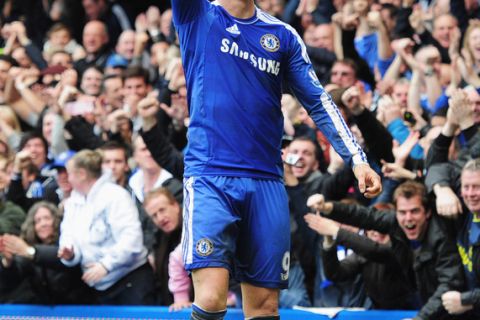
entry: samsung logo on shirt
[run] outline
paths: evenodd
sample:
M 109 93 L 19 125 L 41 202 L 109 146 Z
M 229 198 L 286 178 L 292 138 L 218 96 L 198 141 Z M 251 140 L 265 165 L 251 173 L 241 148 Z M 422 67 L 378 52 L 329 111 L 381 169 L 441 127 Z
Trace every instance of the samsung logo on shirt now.
M 228 39 L 222 39 L 222 44 L 220 50 L 225 53 L 250 61 L 253 67 L 258 69 L 261 71 L 269 73 L 278 76 L 280 69 L 280 62 L 274 60 L 258 57 L 246 51 L 240 50 L 237 43 Z

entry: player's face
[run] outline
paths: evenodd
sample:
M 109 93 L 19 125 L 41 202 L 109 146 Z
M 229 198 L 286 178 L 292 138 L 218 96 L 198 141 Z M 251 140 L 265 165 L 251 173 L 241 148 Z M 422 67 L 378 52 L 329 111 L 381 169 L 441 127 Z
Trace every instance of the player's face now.
M 145 209 L 154 224 L 161 230 L 166 233 L 170 233 L 176 230 L 180 225 L 180 209 L 179 204 L 175 202 L 171 203 L 165 195 L 161 194 L 147 202 Z
M 473 213 L 480 214 L 480 171 L 466 170 L 462 172 L 461 179 L 461 194 L 465 204 L 469 210 Z
M 295 140 L 290 144 L 289 149 L 290 153 L 298 155 L 300 157 L 297 163 L 297 165 L 292 167 L 292 172 L 296 178 L 303 178 L 309 175 L 313 171 L 318 169 L 318 162 L 315 155 L 315 148 L 314 144 L 310 141 Z
M 426 210 L 422 203 L 422 200 L 420 196 L 417 195 L 410 198 L 398 197 L 396 204 L 396 215 L 397 221 L 406 236 L 410 240 L 420 240 L 426 230 L 428 226 L 428 219 L 430 215 Z

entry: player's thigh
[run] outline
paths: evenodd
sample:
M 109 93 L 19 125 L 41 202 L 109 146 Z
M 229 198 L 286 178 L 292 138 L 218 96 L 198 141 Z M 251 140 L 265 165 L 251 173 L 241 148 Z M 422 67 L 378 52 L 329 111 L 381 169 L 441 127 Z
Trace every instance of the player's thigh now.
M 194 177 L 185 181 L 184 186 L 184 202 L 183 221 L 184 227 L 182 239 L 182 248 L 184 257 L 185 267 L 189 271 L 202 268 L 225 268 L 231 271 L 231 267 L 236 247 L 238 232 L 238 228 L 237 223 L 240 219 L 232 208 L 229 199 L 228 191 L 223 186 L 229 182 L 225 181 L 225 177 Z
M 254 285 L 247 283 L 241 283 L 242 294 L 242 298 L 243 308 L 244 314 L 246 318 L 257 316 L 270 316 L 277 315 L 278 311 L 279 289 L 271 288 L 258 287 Z
M 275 180 L 256 180 L 251 198 L 240 222 L 240 232 L 238 241 L 235 270 L 235 276 L 238 281 L 249 283 L 258 287 L 271 288 L 286 288 L 288 284 L 288 276 L 290 256 L 290 222 L 287 196 L 283 183 Z

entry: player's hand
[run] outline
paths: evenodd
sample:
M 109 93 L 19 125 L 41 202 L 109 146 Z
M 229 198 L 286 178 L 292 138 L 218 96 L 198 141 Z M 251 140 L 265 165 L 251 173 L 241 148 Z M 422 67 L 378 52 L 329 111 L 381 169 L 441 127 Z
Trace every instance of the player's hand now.
M 382 191 L 382 187 L 381 180 L 379 176 L 369 165 L 365 163 L 366 164 L 359 164 L 354 166 L 353 171 L 355 176 L 358 181 L 358 186 L 361 193 L 367 198 L 372 198 L 378 195 Z

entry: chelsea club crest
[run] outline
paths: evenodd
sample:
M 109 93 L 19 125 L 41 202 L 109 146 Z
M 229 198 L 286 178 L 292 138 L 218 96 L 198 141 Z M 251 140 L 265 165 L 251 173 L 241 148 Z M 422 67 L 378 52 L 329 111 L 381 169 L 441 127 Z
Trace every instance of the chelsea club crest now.
M 206 256 L 210 255 L 213 251 L 213 244 L 210 240 L 206 238 L 201 238 L 203 239 L 198 240 L 196 244 L 196 252 L 201 256 Z
M 270 52 L 277 52 L 280 47 L 280 42 L 278 38 L 275 35 L 271 34 L 266 34 L 261 38 L 260 43 L 264 49 Z

